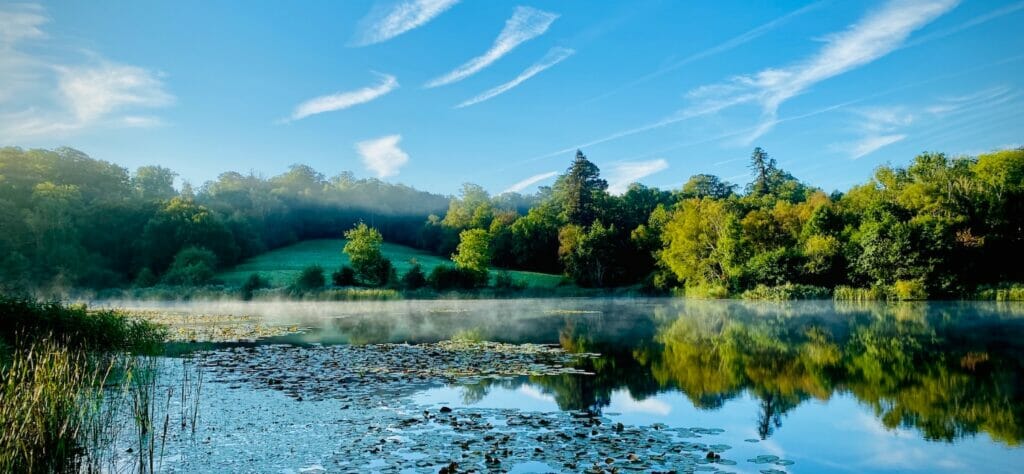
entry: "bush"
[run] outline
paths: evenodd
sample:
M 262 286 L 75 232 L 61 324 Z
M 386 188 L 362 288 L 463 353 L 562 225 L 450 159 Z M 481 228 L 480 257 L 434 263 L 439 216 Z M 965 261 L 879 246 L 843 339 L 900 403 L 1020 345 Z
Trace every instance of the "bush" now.
M 172 264 L 161 280 L 166 284 L 173 285 L 197 286 L 207 283 L 213 279 L 217 265 L 217 257 L 211 250 L 201 247 L 188 247 L 177 253 Z
M 753 289 L 745 291 L 741 294 L 741 298 L 753 300 L 768 300 L 777 301 L 792 300 L 815 299 L 823 299 L 831 297 L 831 291 L 826 288 L 809 285 L 787 283 L 782 285 L 774 286 L 759 285 Z
M 889 299 L 890 289 L 882 285 L 877 285 L 870 288 L 858 288 L 846 286 L 837 286 L 832 293 L 835 300 L 848 301 L 883 301 Z
M 718 299 L 728 298 L 729 295 L 728 288 L 723 285 L 701 284 L 702 285 L 688 286 L 685 289 L 685 297 L 695 298 Z
M 414 259 L 411 267 L 402 278 L 402 286 L 407 289 L 412 290 L 416 290 L 426 286 L 427 282 L 426 277 L 423 272 L 421 266 Z
M 926 300 L 928 297 L 927 291 L 923 282 L 919 280 L 897 280 L 892 287 L 891 295 L 894 299 L 903 301 L 920 300 Z
M 976 299 L 984 300 L 1007 301 L 1024 301 L 1024 285 L 1020 284 L 1009 284 L 1005 283 L 1000 285 L 983 287 L 979 288 L 973 296 Z
M 148 267 L 144 267 L 137 275 L 132 285 L 137 288 L 147 288 L 156 285 L 159 281 L 157 277 Z
M 439 265 L 432 270 L 427 280 L 434 289 L 440 291 L 452 289 L 473 289 L 480 285 L 480 275 L 476 272 L 471 270 L 461 269 L 447 265 Z
M 345 265 L 339 270 L 332 273 L 332 284 L 335 286 L 352 286 L 356 285 L 355 272 L 352 267 Z
M 324 274 L 324 270 L 321 266 L 314 264 L 303 269 L 293 285 L 293 289 L 300 291 L 307 291 L 321 289 L 325 286 L 326 282 Z
M 102 350 L 128 350 L 140 352 L 155 352 L 166 338 L 166 327 L 134 318 L 115 311 L 88 311 L 85 306 L 66 306 L 56 302 L 41 303 L 29 299 L 0 296 L 0 340 L 15 348 L 28 346 L 45 338 L 73 349 Z
M 526 288 L 526 283 L 521 281 L 516 281 L 508 271 L 499 271 L 494 278 L 494 287 L 498 289 L 507 290 L 520 290 Z
M 247 301 L 252 299 L 253 294 L 256 290 L 268 287 L 270 283 L 258 273 L 252 273 L 243 284 L 241 288 L 242 294 L 242 298 Z

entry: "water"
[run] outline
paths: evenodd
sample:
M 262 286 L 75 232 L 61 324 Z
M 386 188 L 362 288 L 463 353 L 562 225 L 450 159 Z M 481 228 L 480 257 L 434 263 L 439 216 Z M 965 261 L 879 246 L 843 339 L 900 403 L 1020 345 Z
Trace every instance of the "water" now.
M 189 356 L 217 360 L 217 354 L 236 354 L 221 366 L 211 367 L 203 391 L 199 432 L 172 436 L 166 448 L 165 468 L 178 471 L 367 472 L 436 472 L 449 461 L 458 461 L 461 469 L 525 472 L 581 472 L 597 464 L 609 468 L 721 470 L 727 472 L 1017 472 L 1024 458 L 1024 305 L 988 303 L 849 304 L 826 302 L 772 304 L 726 301 L 574 299 L 566 300 L 434 301 L 429 302 L 230 304 L 195 310 L 255 313 L 272 322 L 312 327 L 305 333 L 251 343 L 204 345 Z M 556 344 L 569 352 L 601 355 L 574 359 L 572 367 L 589 375 L 567 373 L 404 383 L 400 376 L 370 387 L 340 375 L 350 356 L 330 348 L 337 344 L 430 343 L 456 337 L 512 343 Z M 270 372 L 305 374 L 275 387 L 264 382 Z M 174 380 L 176 359 L 167 358 L 164 378 Z M 570 442 L 552 436 L 560 432 L 581 434 Z M 706 461 L 706 451 L 718 452 L 723 462 Z M 502 459 L 493 465 L 484 458 L 492 453 Z M 451 419 L 469 421 L 452 429 Z M 467 439 L 478 444 L 460 448 Z

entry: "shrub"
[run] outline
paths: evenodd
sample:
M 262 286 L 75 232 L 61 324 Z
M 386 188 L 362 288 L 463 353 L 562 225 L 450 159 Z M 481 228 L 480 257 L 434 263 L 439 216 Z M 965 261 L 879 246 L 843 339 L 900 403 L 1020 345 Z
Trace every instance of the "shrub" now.
M 927 291 L 923 282 L 919 280 L 898 280 L 893 284 L 891 293 L 892 297 L 897 300 L 907 301 L 914 300 L 926 300 L 928 297 Z
M 520 290 L 526 288 L 527 284 L 524 282 L 514 280 L 511 274 L 507 271 L 499 271 L 494 278 L 494 287 L 498 289 L 507 290 Z
M 770 300 L 777 301 L 811 299 L 823 299 L 831 296 L 831 291 L 826 288 L 809 285 L 787 283 L 782 285 L 774 286 L 759 285 L 753 289 L 745 291 L 741 294 L 741 298 L 753 300 Z
M 413 260 L 411 268 L 402 276 L 402 286 L 407 289 L 411 290 L 415 290 L 426 286 L 427 282 L 426 278 L 419 263 Z
M 352 286 L 356 285 L 355 272 L 352 267 L 345 265 L 339 270 L 332 273 L 332 284 L 335 286 Z
M 999 285 L 982 287 L 972 296 L 976 299 L 1002 301 L 1024 301 L 1024 285 L 1020 284 L 1011 284 L 1006 283 Z
M 321 289 L 325 286 L 326 282 L 324 274 L 324 270 L 321 266 L 314 264 L 303 269 L 293 285 L 293 289 L 300 291 L 307 291 Z
M 163 282 L 170 285 L 176 285 L 195 286 L 207 283 L 213 279 L 217 265 L 217 257 L 211 250 L 201 247 L 188 247 L 177 253 L 172 264 L 163 277 Z
M 889 299 L 890 289 L 882 285 L 877 285 L 870 288 L 858 288 L 846 286 L 837 286 L 832 293 L 835 300 L 850 301 L 883 301 Z
M 269 283 L 258 273 L 252 273 L 243 284 L 241 288 L 242 294 L 242 298 L 247 301 L 252 299 L 253 294 L 256 290 L 268 287 Z
M 88 311 L 85 306 L 66 306 L 56 302 L 40 303 L 29 299 L 0 296 L 0 339 L 15 347 L 25 347 L 46 338 L 74 349 L 101 350 L 129 350 L 139 352 L 156 352 L 166 337 L 166 328 L 150 322 L 133 318 L 115 311 Z
M 138 288 L 146 288 L 154 286 L 158 283 L 158 278 L 148 267 L 144 267 L 139 271 L 132 285 Z
M 729 295 L 728 288 L 722 285 L 706 284 L 687 286 L 685 289 L 685 296 L 692 298 L 720 299 L 727 298 Z
M 432 270 L 427 280 L 433 288 L 439 291 L 453 289 L 471 289 L 480 285 L 480 276 L 476 271 L 461 269 L 447 265 L 439 265 Z

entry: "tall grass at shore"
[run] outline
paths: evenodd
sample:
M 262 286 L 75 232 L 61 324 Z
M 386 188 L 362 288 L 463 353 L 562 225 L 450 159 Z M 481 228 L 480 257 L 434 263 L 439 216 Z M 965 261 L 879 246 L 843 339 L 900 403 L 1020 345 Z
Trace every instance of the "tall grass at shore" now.
M 158 361 L 149 355 L 159 353 L 166 335 L 166 328 L 111 311 L 89 311 L 83 306 L 70 306 L 0 296 L 0 428 L 0 472 L 100 472 L 129 470 L 142 473 L 157 471 L 171 424 L 171 400 L 180 389 L 182 432 L 190 425 L 194 434 L 202 376 L 190 375 L 200 364 L 184 368 L 181 386 L 158 384 Z M 134 448 L 126 455 L 122 445 L 130 441 Z

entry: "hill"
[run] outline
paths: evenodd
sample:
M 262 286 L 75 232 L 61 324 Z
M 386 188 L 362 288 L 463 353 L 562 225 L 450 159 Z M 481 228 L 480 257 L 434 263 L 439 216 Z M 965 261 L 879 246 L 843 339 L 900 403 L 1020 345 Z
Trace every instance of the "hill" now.
M 328 274 L 349 263 L 349 258 L 341 251 L 347 241 L 343 239 L 319 239 L 304 241 L 250 258 L 216 276 L 229 286 L 240 286 L 251 273 L 259 273 L 276 287 L 288 285 L 294 280 L 303 268 L 313 264 L 320 264 Z M 452 264 L 450 260 L 406 246 L 388 243 L 384 243 L 382 249 L 384 256 L 390 259 L 401 276 L 411 267 L 410 260 L 415 259 L 427 274 L 436 266 L 444 264 Z M 564 279 L 559 275 L 510 270 L 513 280 L 525 282 L 530 288 L 552 288 L 558 286 Z M 492 275 L 498 270 L 492 268 Z

